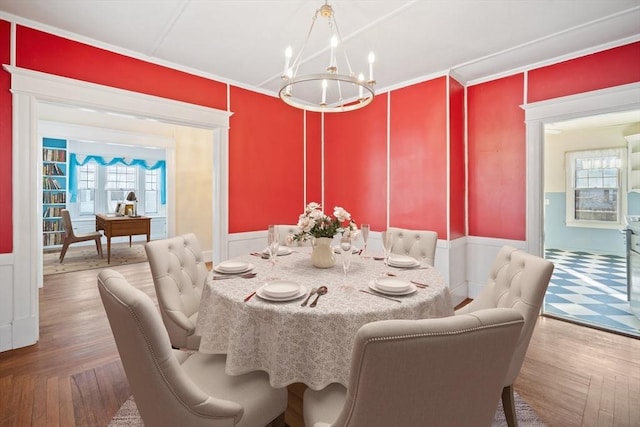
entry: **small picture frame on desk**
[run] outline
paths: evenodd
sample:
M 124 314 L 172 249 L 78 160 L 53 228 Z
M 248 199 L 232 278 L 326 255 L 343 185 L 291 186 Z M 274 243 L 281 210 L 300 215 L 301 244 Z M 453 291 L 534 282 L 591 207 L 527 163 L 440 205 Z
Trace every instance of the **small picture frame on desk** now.
M 126 204 L 122 203 L 118 203 L 116 211 L 116 215 L 119 216 L 124 216 L 125 214 Z

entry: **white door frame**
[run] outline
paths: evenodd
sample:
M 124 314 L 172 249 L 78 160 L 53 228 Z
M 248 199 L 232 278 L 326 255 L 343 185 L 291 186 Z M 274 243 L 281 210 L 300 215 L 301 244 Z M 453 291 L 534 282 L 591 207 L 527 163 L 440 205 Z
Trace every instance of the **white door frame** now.
M 39 337 L 38 286 L 41 277 L 42 247 L 40 228 L 41 214 L 38 210 L 37 176 L 40 142 L 38 138 L 38 104 L 44 102 L 84 107 L 154 119 L 175 124 L 212 130 L 214 147 L 213 160 L 213 262 L 227 258 L 228 214 L 226 210 L 228 198 L 228 144 L 229 112 L 52 75 L 5 65 L 5 69 L 11 74 L 11 90 L 13 97 L 12 132 L 13 251 L 12 256 L 3 257 L 0 267 L 3 276 L 0 285 L 0 351 L 27 346 L 36 343 Z M 168 213 L 169 218 L 175 218 L 173 212 Z M 174 224 L 169 224 L 169 230 L 173 230 Z

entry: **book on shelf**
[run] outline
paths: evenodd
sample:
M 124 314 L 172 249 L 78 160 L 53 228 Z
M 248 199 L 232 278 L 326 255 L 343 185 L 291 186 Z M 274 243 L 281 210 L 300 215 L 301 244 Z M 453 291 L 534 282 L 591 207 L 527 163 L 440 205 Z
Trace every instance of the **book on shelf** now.
M 43 175 L 63 176 L 65 175 L 64 173 L 58 164 L 52 163 L 47 163 L 43 164 Z
M 45 189 L 54 190 L 58 190 L 62 188 L 56 179 L 50 177 L 46 177 L 43 181 L 43 188 Z

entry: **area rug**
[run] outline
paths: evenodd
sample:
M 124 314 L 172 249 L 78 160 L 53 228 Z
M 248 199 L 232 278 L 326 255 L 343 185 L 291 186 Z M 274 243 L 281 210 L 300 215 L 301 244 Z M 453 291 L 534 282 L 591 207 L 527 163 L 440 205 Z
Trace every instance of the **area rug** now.
M 140 427 L 144 426 L 132 396 L 122 406 L 107 427 Z M 538 417 L 531 407 L 516 393 L 514 394 L 519 427 L 544 427 L 545 425 Z M 501 402 L 497 410 L 495 418 L 493 423 L 493 427 L 507 426 Z
M 128 242 L 126 243 L 111 244 L 111 256 L 110 263 L 107 262 L 107 251 L 106 244 L 103 244 L 103 257 L 101 258 L 96 249 L 95 245 L 75 245 L 69 247 L 62 263 L 59 262 L 60 250 L 53 252 L 45 252 L 43 255 L 43 276 L 83 270 L 97 269 L 129 264 L 139 263 L 148 261 L 144 247 L 145 242 L 141 242 L 133 243 L 130 248 Z

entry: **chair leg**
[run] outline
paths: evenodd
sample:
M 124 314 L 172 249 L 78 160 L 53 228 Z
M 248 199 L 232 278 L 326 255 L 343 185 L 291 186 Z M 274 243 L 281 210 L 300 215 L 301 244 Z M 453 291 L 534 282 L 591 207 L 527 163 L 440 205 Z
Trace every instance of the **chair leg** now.
M 67 242 L 64 242 L 62 247 L 61 252 L 59 259 L 59 262 L 62 263 L 69 245 Z
M 103 255 L 101 243 L 101 239 L 97 237 L 95 241 L 97 250 L 100 256 L 103 257 Z
M 506 420 L 508 427 L 517 427 L 518 425 L 514 399 L 514 389 L 512 384 L 503 388 L 502 395 L 502 402 Z

